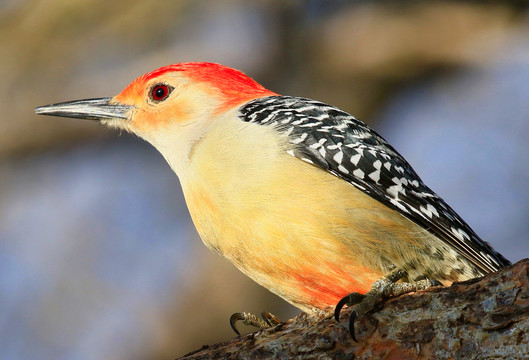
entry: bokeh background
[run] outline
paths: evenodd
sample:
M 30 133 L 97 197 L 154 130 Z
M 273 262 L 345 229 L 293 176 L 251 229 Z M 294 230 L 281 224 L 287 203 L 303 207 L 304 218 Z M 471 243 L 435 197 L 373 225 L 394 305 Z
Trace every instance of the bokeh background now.
M 161 66 L 182 61 L 211 61 L 238 68 L 276 92 L 313 98 L 341 107 L 373 126 L 408 159 L 425 181 L 452 205 L 482 237 L 514 262 L 529 255 L 529 14 L 525 1 L 278 1 L 33 0 L 1 0 L 0 5 L 0 281 L 0 359 L 171 359 L 202 346 L 234 337 L 227 320 L 232 312 L 268 310 L 286 320 L 299 312 L 243 276 L 235 268 L 203 246 L 192 225 L 175 175 L 151 146 L 130 135 L 111 132 L 93 122 L 36 116 L 32 111 L 36 106 L 67 100 L 115 95 L 137 76 Z

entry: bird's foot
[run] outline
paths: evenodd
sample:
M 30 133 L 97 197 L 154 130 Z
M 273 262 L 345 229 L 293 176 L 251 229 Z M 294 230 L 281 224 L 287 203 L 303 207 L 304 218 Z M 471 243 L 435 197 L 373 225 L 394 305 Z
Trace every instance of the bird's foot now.
M 352 339 L 357 342 L 355 334 L 355 320 L 373 309 L 378 303 L 391 296 L 398 296 L 406 293 L 428 289 L 429 287 L 438 285 L 438 282 L 427 279 L 414 282 L 407 282 L 395 283 L 407 275 L 406 271 L 397 270 L 374 282 L 369 292 L 362 294 L 354 292 L 349 294 L 340 300 L 336 306 L 335 311 L 335 319 L 339 321 L 340 312 L 344 305 L 351 306 L 355 306 L 349 318 L 349 329 Z
M 230 324 L 233 330 L 239 335 L 241 335 L 237 327 L 237 322 L 240 321 L 246 325 L 255 327 L 259 329 L 263 329 L 277 325 L 281 323 L 280 319 L 274 315 L 270 313 L 262 311 L 261 314 L 262 319 L 253 314 L 249 313 L 243 312 L 234 313 L 230 318 Z

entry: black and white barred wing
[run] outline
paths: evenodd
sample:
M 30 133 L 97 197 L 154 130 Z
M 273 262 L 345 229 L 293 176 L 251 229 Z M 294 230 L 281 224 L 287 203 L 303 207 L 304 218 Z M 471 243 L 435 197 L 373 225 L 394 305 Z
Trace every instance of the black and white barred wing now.
M 366 125 L 349 114 L 327 104 L 307 99 L 284 96 L 272 96 L 251 101 L 240 109 L 240 116 L 243 121 L 272 126 L 285 135 L 294 146 L 289 154 L 323 169 L 348 182 L 418 224 L 449 244 L 484 273 L 494 271 L 511 263 L 478 237 L 474 232 L 446 203 L 424 184 L 414 170 L 400 154 L 380 136 Z

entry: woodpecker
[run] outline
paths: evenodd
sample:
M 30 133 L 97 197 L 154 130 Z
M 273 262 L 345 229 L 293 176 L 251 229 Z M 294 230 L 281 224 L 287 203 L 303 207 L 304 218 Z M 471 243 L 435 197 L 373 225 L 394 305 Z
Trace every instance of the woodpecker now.
M 219 64 L 192 62 L 166 66 L 139 77 L 115 97 L 72 101 L 35 108 L 38 114 L 97 120 L 109 127 L 131 132 L 151 143 L 162 154 L 179 178 L 192 219 L 205 245 L 225 257 L 250 278 L 303 311 L 310 313 L 336 304 L 336 318 L 344 305 L 355 306 L 349 325 L 354 338 L 354 318 L 372 309 L 381 297 L 422 289 L 437 283 L 447 285 L 493 272 L 511 263 L 477 235 L 462 218 L 424 183 L 404 158 L 375 131 L 348 113 L 321 102 L 299 97 L 283 96 L 268 90 L 241 72 Z M 235 320 L 248 318 L 239 314 Z

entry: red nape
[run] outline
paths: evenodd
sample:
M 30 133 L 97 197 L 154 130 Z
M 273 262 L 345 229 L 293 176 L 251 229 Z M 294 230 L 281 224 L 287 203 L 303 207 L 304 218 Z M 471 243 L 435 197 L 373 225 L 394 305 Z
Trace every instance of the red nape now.
M 267 96 L 279 95 L 268 90 L 252 79 L 239 71 L 219 64 L 198 62 L 189 62 L 170 65 L 163 67 L 141 76 L 128 85 L 116 98 L 116 99 L 125 103 L 133 103 L 137 98 L 141 98 L 145 92 L 146 83 L 165 74 L 173 72 L 181 73 L 192 82 L 206 84 L 212 91 L 216 90 L 220 102 L 217 111 L 220 112 L 227 110 L 254 99 Z
M 253 94 L 264 96 L 275 94 L 264 87 L 240 71 L 220 64 L 203 62 L 188 62 L 176 64 L 166 66 L 153 71 L 143 76 L 143 81 L 146 82 L 168 72 L 184 72 L 189 78 L 198 82 L 207 82 L 214 86 L 226 94 L 232 93 Z

